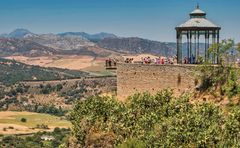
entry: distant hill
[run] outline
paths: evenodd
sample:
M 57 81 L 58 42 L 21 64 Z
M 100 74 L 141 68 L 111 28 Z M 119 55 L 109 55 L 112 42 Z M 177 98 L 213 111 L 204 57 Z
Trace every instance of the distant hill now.
M 49 80 L 64 79 L 68 78 L 81 77 L 88 76 L 89 74 L 85 72 L 72 70 L 63 69 L 55 68 L 43 68 L 38 66 L 34 66 L 28 65 L 12 60 L 1 59 L 0 57 L 0 83 L 7 84 L 13 84 L 20 81 L 29 80 Z
M 81 38 L 76 36 L 61 36 L 53 34 L 41 34 L 43 35 L 31 36 L 25 38 L 26 40 L 30 40 L 39 44 L 56 49 L 63 50 L 80 50 L 84 47 L 94 46 L 95 44 L 91 42 L 86 39 Z
M 104 39 L 99 42 L 98 41 L 98 46 L 104 48 L 118 52 L 122 53 L 137 54 L 144 53 L 148 53 L 158 55 L 171 56 L 176 55 L 176 44 L 174 43 L 166 43 L 162 42 L 154 41 L 149 40 L 135 37 L 130 37 L 132 38 L 108 38 Z
M 103 39 L 108 38 L 117 38 L 117 36 L 111 33 L 107 33 L 103 32 L 94 34 L 90 34 L 83 32 L 67 32 L 55 34 L 44 34 L 46 35 L 32 33 L 32 32 L 26 29 L 22 29 L 22 28 L 20 29 L 16 29 L 13 31 L 9 33 L 1 34 L 0 37 L 11 38 L 19 38 L 17 39 L 32 37 L 44 37 L 48 36 L 52 38 L 53 36 L 58 37 L 67 37 L 69 38 L 74 37 L 82 40 L 94 42 L 97 42 Z
M 16 55 L 33 56 L 37 56 L 52 55 L 58 53 L 60 52 L 56 49 L 48 47 L 38 44 L 38 43 L 27 40 L 12 38 L 0 38 L 0 57 L 7 56 Z
M 12 32 L 8 34 L 2 34 L 0 40 L 0 56 L 20 55 L 29 56 L 39 56 L 54 55 L 58 54 L 63 55 L 89 55 L 95 57 L 101 56 L 102 57 L 107 57 L 112 55 L 127 54 L 139 54 L 146 53 L 155 55 L 160 56 L 172 56 L 176 55 L 176 43 L 154 41 L 146 39 L 135 37 L 122 38 L 110 33 L 104 33 L 90 34 L 83 32 L 68 32 L 56 34 L 36 34 L 26 29 L 17 29 Z M 186 54 L 187 45 L 183 44 L 183 53 Z M 201 49 L 204 47 L 201 43 L 200 47 Z
M 76 36 L 82 38 L 88 39 L 89 41 L 96 42 L 100 41 L 107 38 L 117 38 L 117 36 L 113 34 L 101 32 L 101 33 L 94 34 L 90 34 L 83 32 L 66 32 L 64 33 L 60 33 L 57 35 L 63 36 L 61 37 L 66 36 Z
M 26 37 L 30 36 L 34 36 L 37 35 L 33 33 L 26 29 L 15 29 L 15 30 L 8 34 L 4 34 L 0 35 L 1 37 L 12 38 L 19 38 L 17 39 Z

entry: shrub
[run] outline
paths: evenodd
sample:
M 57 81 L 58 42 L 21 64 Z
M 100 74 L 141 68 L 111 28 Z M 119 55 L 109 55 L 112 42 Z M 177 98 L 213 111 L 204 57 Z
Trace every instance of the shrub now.
M 62 84 L 57 84 L 56 87 L 56 91 L 59 91 L 63 89 L 63 88 Z
M 209 103 L 190 103 L 188 96 L 182 96 L 178 98 L 173 97 L 171 91 L 166 90 L 154 95 L 150 95 L 149 93 L 137 94 L 129 98 L 126 103 L 119 102 L 115 99 L 106 97 L 99 97 L 97 96 L 89 98 L 83 101 L 78 101 L 70 115 L 70 119 L 73 125 L 73 135 L 77 140 L 76 144 L 79 144 L 83 147 L 88 146 L 93 136 L 94 137 L 102 141 L 101 135 L 109 135 L 114 132 L 113 142 L 106 139 L 105 142 L 111 145 L 130 146 L 140 143 L 149 147 L 226 147 L 237 147 L 240 145 L 239 136 L 240 122 L 239 109 L 232 111 L 228 114 L 224 114 L 222 109 L 216 105 Z
M 25 118 L 21 118 L 21 122 L 27 122 L 27 119 Z
M 127 141 L 123 143 L 116 147 L 119 148 L 146 148 L 146 146 L 143 142 L 136 139 L 128 139 Z
M 48 125 L 42 124 L 37 124 L 36 128 L 41 129 L 49 129 Z

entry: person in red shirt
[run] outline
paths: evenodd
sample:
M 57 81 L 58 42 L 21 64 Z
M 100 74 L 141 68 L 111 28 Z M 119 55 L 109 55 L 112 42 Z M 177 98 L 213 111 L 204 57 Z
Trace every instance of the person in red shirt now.
M 162 64 L 164 64 L 164 58 L 162 58 Z

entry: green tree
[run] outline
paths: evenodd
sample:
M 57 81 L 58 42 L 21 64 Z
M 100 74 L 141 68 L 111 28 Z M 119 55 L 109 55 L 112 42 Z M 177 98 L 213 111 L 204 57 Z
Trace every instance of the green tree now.
M 76 144 L 80 144 L 82 147 L 87 146 L 109 144 L 113 146 L 131 146 L 138 141 L 144 145 L 151 147 L 220 147 L 228 145 L 232 147 L 238 146 L 239 132 L 240 127 L 239 110 L 233 110 L 228 114 L 224 113 L 222 109 L 215 104 L 207 103 L 198 103 L 194 104 L 189 101 L 189 96 L 187 95 L 176 98 L 172 96 L 172 91 L 166 90 L 154 95 L 150 95 L 149 93 L 137 94 L 131 97 L 124 103 L 116 101 L 114 98 L 102 97 L 95 96 L 83 101 L 78 101 L 71 113 L 70 118 L 73 125 L 73 135 L 77 140 Z
M 221 43 L 218 43 L 212 44 L 208 50 L 208 54 L 211 54 L 219 57 L 219 60 L 220 64 L 224 64 L 225 63 L 226 65 L 226 59 L 230 57 L 227 56 L 230 56 L 226 54 L 226 52 L 233 48 L 235 44 L 234 41 L 235 40 L 229 39 L 227 40 L 222 40 Z M 211 64 L 211 61 L 205 61 L 208 63 L 210 62 Z M 237 49 L 239 49 L 238 47 Z
M 21 122 L 27 122 L 27 119 L 25 118 L 21 118 Z
M 208 91 L 212 93 L 217 94 L 223 96 L 228 96 L 228 98 L 232 98 L 234 96 L 238 95 L 240 92 L 240 86 L 238 82 L 238 76 L 240 73 L 239 69 L 233 64 L 232 63 L 228 63 L 227 59 L 229 58 L 227 52 L 228 51 L 233 48 L 235 44 L 233 40 L 229 39 L 230 40 L 223 40 L 221 43 L 217 44 L 213 44 L 209 49 L 209 53 L 212 54 L 218 55 L 220 59 L 220 64 L 217 66 L 209 65 L 208 62 L 202 65 L 198 66 L 196 72 L 198 76 L 201 81 L 201 85 L 199 88 L 200 92 Z M 240 45 L 239 43 L 237 50 L 240 51 Z

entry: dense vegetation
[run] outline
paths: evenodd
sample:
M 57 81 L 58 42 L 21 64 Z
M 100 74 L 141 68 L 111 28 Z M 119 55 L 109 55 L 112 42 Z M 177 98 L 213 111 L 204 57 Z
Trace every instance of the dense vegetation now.
M 54 68 L 43 68 L 38 66 L 34 66 L 28 65 L 11 60 L 1 59 L 0 57 L 0 82 L 4 84 L 9 84 L 7 85 L 13 84 L 20 81 L 29 80 L 48 80 L 65 79 L 70 78 L 87 76 L 89 74 L 84 72 L 71 70 Z
M 83 101 L 79 101 L 71 114 L 71 121 L 73 125 L 73 136 L 76 138 L 75 143 L 75 147 L 88 146 L 98 147 L 117 146 L 121 147 L 125 145 L 134 145 L 138 143 L 139 147 L 223 147 L 239 147 L 240 145 L 239 137 L 240 129 L 240 108 L 237 106 L 232 107 L 227 113 L 221 108 L 213 104 L 205 102 L 201 103 L 190 103 L 188 96 L 182 96 L 178 98 L 173 97 L 171 91 L 165 90 L 155 95 L 151 95 L 147 93 L 141 94 L 137 94 L 129 98 L 127 102 L 123 103 L 112 98 L 104 97 L 93 97 Z
M 60 92 L 59 95 L 62 97 L 64 97 L 64 100 L 65 104 L 71 104 L 77 100 L 88 98 L 88 97 L 94 95 L 98 95 L 102 93 L 101 88 L 103 88 L 105 84 L 100 81 L 93 80 L 90 82 L 83 79 L 82 81 L 76 82 L 75 83 L 75 84 L 71 86 L 71 89 Z M 109 85 L 111 85 L 110 83 Z
M 65 142 L 70 132 L 70 129 L 65 129 L 55 128 L 53 132 L 39 132 L 35 134 L 33 134 L 33 136 L 24 137 L 18 136 L 11 136 L 13 135 L 2 137 L 0 141 L 0 147 L 7 147 L 26 148 L 54 148 L 58 147 Z M 45 140 L 40 138 L 43 136 L 49 136 L 53 137 L 53 140 Z
M 35 106 L 35 110 L 29 110 L 31 111 L 39 113 L 44 113 L 53 115 L 58 116 L 64 116 L 68 111 L 63 109 L 60 107 L 56 107 L 52 105 L 46 106 L 48 105 L 42 105 L 44 106 L 38 105 L 40 106 Z
M 56 92 L 60 91 L 63 87 L 62 84 L 58 84 L 55 86 L 53 86 L 49 84 L 46 85 L 40 84 L 41 93 L 44 94 L 50 94 L 51 92 L 55 92 L 56 90 Z
M 31 96 L 27 98 L 27 97 L 23 95 L 29 93 L 29 88 L 30 86 L 22 84 L 17 84 L 13 86 L 7 91 L 5 91 L 3 87 L 2 89 L 0 86 L 0 111 L 3 111 L 8 110 L 10 105 L 14 105 L 17 109 L 19 111 L 27 111 L 41 113 L 45 113 L 58 116 L 63 116 L 68 112 L 60 106 L 54 106 L 53 104 L 45 105 L 38 103 L 33 102 L 35 101 L 30 101 Z M 48 84 L 46 85 L 41 85 L 40 88 L 40 93 L 46 94 L 52 91 L 58 91 L 62 89 L 62 85 L 59 84 L 55 86 L 52 86 Z
M 200 93 L 206 92 L 210 92 L 211 93 L 217 97 L 222 97 L 226 96 L 230 99 L 233 97 L 238 96 L 240 93 L 240 85 L 238 79 L 240 72 L 239 68 L 234 67 L 230 65 L 224 66 L 225 65 L 220 65 L 217 67 L 207 65 L 203 65 L 199 67 L 198 66 L 198 71 L 200 71 L 201 72 L 199 76 L 202 83 L 200 87 L 199 86 Z
M 219 58 L 219 62 L 218 66 L 213 66 L 208 63 L 211 63 L 211 60 L 205 62 L 204 64 L 197 67 L 196 73 L 200 79 L 201 83 L 201 86 L 199 87 L 200 93 L 207 92 L 209 92 L 215 96 L 215 98 L 222 98 L 226 96 L 230 99 L 233 97 L 239 97 L 240 91 L 239 75 L 240 73 L 239 65 L 236 65 L 236 64 L 232 55 L 228 53 L 230 49 L 231 50 L 232 50 L 235 44 L 233 40 L 224 40 L 219 44 L 213 44 L 209 49 L 209 54 L 213 55 L 217 55 Z M 239 47 L 234 50 L 239 51 L 240 51 L 240 45 Z M 217 52 L 217 49 L 219 49 L 219 52 Z M 230 62 L 229 59 L 233 59 Z
M 77 100 L 85 99 L 89 97 L 89 96 L 98 95 L 104 92 L 114 92 L 116 88 L 116 79 L 108 79 L 100 78 L 98 79 L 81 79 L 74 81 L 70 81 L 66 80 L 55 83 L 38 82 L 30 83 L 19 83 L 9 86 L 0 86 L 0 111 L 10 110 L 19 111 L 26 111 L 42 113 L 53 114 L 51 115 L 61 116 L 67 113 L 66 109 L 71 105 Z

